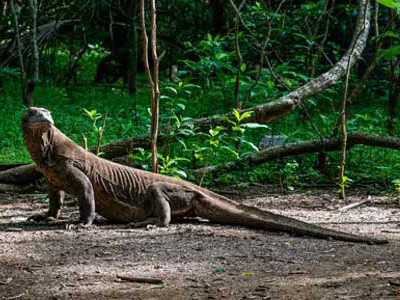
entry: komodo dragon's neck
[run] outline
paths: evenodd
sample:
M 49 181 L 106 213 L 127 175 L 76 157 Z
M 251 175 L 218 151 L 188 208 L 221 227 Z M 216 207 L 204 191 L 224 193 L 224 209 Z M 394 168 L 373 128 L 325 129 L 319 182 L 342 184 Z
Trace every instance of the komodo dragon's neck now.
M 38 167 L 41 168 L 45 167 L 49 162 L 49 154 L 52 150 L 53 146 L 53 133 L 51 129 L 52 125 L 46 122 L 29 122 L 31 123 L 22 124 L 23 135 L 24 137 L 24 141 L 30 153 L 32 158 L 35 162 Z
M 40 169 L 53 165 L 60 156 L 69 157 L 79 157 L 84 151 L 82 148 L 75 144 L 66 136 L 53 125 L 47 122 L 36 122 L 32 123 L 23 124 L 22 127 L 24 139 L 32 158 Z

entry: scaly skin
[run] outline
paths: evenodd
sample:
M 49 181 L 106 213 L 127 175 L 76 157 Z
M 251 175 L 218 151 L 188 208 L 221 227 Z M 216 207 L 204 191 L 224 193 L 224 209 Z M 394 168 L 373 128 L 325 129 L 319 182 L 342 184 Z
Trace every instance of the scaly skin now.
M 44 175 L 49 188 L 49 195 L 50 203 L 47 218 L 57 218 L 62 207 L 63 191 L 77 197 L 79 201 L 80 215 L 80 223 L 85 226 L 90 226 L 95 216 L 95 212 L 114 222 L 121 223 L 132 223 L 136 226 L 144 226 L 150 224 L 161 226 L 166 226 L 172 221 L 181 217 L 200 217 L 216 223 L 238 225 L 274 231 L 280 231 L 320 238 L 375 244 L 385 244 L 386 240 L 375 239 L 324 228 L 291 218 L 243 205 L 191 183 L 185 181 L 124 166 L 98 157 L 77 145 L 55 127 L 50 112 L 42 108 L 29 108 L 25 113 L 22 120 L 24 139 L 30 153 L 38 168 Z

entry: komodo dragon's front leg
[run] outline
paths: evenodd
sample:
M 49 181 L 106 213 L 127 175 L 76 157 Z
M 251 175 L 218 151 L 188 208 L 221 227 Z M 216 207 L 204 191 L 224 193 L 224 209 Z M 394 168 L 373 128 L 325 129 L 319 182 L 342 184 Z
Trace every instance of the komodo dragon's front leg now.
M 63 162 L 59 162 L 53 170 L 53 174 L 60 188 L 70 194 L 77 197 L 78 199 L 80 215 L 80 219 L 79 221 L 80 225 L 87 226 L 91 225 L 95 217 L 95 207 L 94 192 L 92 184 L 90 180 L 82 171 L 75 167 L 68 160 Z
M 72 163 L 68 161 L 59 161 L 55 166 L 50 169 L 51 174 L 50 179 L 52 185 L 78 198 L 80 217 L 79 224 L 85 226 L 91 225 L 95 217 L 95 207 L 94 192 L 92 184 L 87 176 L 80 170 L 72 165 Z
M 46 180 L 49 188 L 49 210 L 45 216 L 38 216 L 31 218 L 35 221 L 39 221 L 45 219 L 50 220 L 53 218 L 57 218 L 61 209 L 64 195 L 64 191 L 78 198 L 80 214 L 79 224 L 83 226 L 87 226 L 91 225 L 95 217 L 95 204 L 93 187 L 89 179 L 82 171 L 75 167 L 68 161 L 59 161 L 56 165 L 49 168 L 46 172 L 50 173 L 52 176 L 46 176 Z

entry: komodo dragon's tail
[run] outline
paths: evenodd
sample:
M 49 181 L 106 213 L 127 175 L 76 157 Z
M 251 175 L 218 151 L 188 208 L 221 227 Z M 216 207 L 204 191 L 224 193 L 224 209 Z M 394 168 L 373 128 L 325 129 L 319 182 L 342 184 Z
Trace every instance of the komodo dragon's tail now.
M 216 223 L 223 224 L 239 225 L 247 227 L 258 228 L 273 231 L 280 231 L 302 236 L 309 236 L 324 239 L 332 239 L 359 243 L 376 244 L 387 244 L 388 240 L 370 238 L 321 227 L 292 218 L 240 204 L 234 202 L 227 199 L 219 199 L 212 203 L 208 203 L 207 208 L 203 207 L 198 211 L 198 215 Z

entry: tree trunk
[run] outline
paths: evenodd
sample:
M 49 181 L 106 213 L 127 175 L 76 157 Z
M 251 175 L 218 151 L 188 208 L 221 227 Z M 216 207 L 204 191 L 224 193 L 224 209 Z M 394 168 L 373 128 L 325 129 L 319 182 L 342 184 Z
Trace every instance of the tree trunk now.
M 37 23 L 38 5 L 37 0 L 29 0 L 32 13 L 33 26 L 32 27 L 31 39 L 33 54 L 32 52 L 34 70 L 33 68 L 33 74 L 32 78 L 35 83 L 39 81 L 39 51 L 37 41 Z
M 398 61 L 397 63 L 391 66 L 391 81 L 389 94 L 388 109 L 389 120 L 388 121 L 388 131 L 389 135 L 394 135 L 395 124 L 395 120 L 396 112 L 398 104 L 398 100 L 400 93 L 400 75 L 399 66 Z M 398 75 L 396 77 L 396 70 L 398 71 Z
M 137 75 L 138 53 L 138 35 L 136 25 L 137 27 L 137 12 L 138 8 L 137 1 L 132 1 L 130 5 L 130 11 L 131 23 L 128 36 L 129 40 L 128 44 L 129 50 L 129 56 L 128 63 L 129 61 L 128 72 L 128 89 L 130 95 L 135 95 L 137 90 Z
M 226 10 L 225 0 L 210 0 L 210 3 L 212 11 L 212 30 L 213 34 L 221 34 L 226 32 L 227 19 L 226 18 L 226 13 L 225 8 Z
M 148 53 L 148 39 L 146 30 L 145 17 L 145 7 L 144 0 L 141 0 L 140 4 L 141 14 L 141 23 L 143 42 L 143 60 L 146 72 L 151 88 L 151 114 L 152 112 L 151 121 L 150 146 L 152 154 L 153 168 L 153 172 L 157 173 L 158 171 L 157 143 L 159 120 L 159 97 L 160 93 L 159 86 L 158 70 L 159 60 L 157 56 L 156 29 L 156 13 L 155 0 L 150 0 L 151 22 L 151 50 L 153 61 L 153 74 L 152 74 L 149 66 Z
M 16 8 L 14 4 L 14 0 L 11 0 L 10 5 L 14 21 L 16 36 L 17 45 L 17 49 L 20 67 L 21 74 L 20 81 L 21 79 L 21 84 L 22 100 L 24 105 L 29 107 L 34 105 L 33 104 L 32 98 L 27 97 L 27 79 L 26 72 L 24 64 L 24 60 L 22 52 L 22 46 L 19 29 L 19 22 L 17 13 Z

